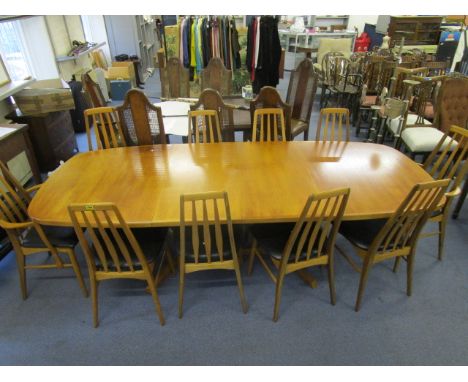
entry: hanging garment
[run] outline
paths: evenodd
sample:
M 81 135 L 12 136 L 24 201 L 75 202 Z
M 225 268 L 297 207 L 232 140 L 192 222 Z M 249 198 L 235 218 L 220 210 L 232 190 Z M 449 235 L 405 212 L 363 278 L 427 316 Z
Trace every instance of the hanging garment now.
M 197 24 L 195 30 L 195 41 L 196 47 L 195 45 L 196 63 L 196 71 L 194 79 L 195 78 L 196 79 L 203 68 L 202 46 L 201 30 L 202 24 L 202 18 L 198 18 L 197 22 L 195 23 Z
M 255 55 L 255 59 L 254 68 L 256 69 L 258 66 L 258 58 L 260 47 L 260 40 L 261 30 L 260 26 L 261 22 L 261 17 L 257 17 L 257 24 L 255 42 L 255 48 L 256 46 Z
M 179 25 L 179 43 L 178 56 L 181 63 L 183 63 L 184 58 L 183 49 L 183 41 L 184 29 L 184 25 L 186 21 L 185 18 L 182 18 Z
M 190 46 L 190 66 L 193 68 L 197 67 L 196 66 L 196 50 L 195 48 L 196 44 L 195 37 L 196 33 L 195 33 L 197 21 L 197 19 L 194 19 L 191 26 Z
M 233 67 L 236 69 L 240 69 L 241 67 L 240 51 L 241 49 L 239 44 L 238 33 L 238 32 L 236 28 L 236 24 L 234 19 L 231 19 L 231 36 L 232 46 L 231 46 L 233 54 L 234 59 L 234 63 Z M 234 70 L 233 72 L 233 77 L 234 75 Z
M 189 49 L 189 41 L 190 41 L 188 32 L 190 29 L 190 23 L 189 19 L 186 19 L 185 22 L 182 34 L 182 44 L 183 58 L 181 62 L 182 62 L 185 68 L 187 68 L 190 66 Z

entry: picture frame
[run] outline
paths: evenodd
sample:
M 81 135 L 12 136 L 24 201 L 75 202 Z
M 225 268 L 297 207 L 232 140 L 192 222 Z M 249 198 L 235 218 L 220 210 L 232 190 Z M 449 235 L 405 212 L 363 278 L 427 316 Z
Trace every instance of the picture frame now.
M 0 86 L 3 86 L 11 82 L 11 79 L 5 65 L 1 56 L 0 57 Z

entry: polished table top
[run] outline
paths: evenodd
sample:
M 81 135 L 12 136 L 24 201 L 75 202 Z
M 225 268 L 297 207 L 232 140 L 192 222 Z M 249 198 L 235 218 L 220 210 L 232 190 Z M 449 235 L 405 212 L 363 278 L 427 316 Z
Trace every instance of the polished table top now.
M 419 166 L 397 150 L 383 145 L 356 142 L 342 143 L 303 141 L 265 143 L 237 142 L 206 144 L 183 144 L 144 146 L 110 149 L 78 154 L 69 160 L 50 176 L 35 196 L 29 207 L 30 216 L 42 224 L 72 226 L 66 207 L 72 203 L 115 202 L 131 227 L 155 226 L 175 226 L 179 224 L 179 194 L 224 190 L 228 192 L 233 223 L 246 223 L 295 221 L 311 193 L 350 186 L 351 192 L 344 219 L 384 218 L 394 212 L 414 184 L 431 180 L 430 176 Z

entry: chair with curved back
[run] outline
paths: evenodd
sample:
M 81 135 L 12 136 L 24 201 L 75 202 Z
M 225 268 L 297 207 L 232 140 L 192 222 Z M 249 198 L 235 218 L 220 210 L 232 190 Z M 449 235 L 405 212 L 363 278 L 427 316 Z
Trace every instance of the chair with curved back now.
M 208 88 L 217 90 L 222 96 L 231 95 L 232 91 L 232 70 L 228 70 L 224 65 L 223 61 L 218 57 L 212 57 L 207 66 L 201 71 L 200 76 L 201 86 L 201 90 L 204 90 Z
M 222 137 L 217 110 L 195 110 L 189 112 L 188 117 L 188 143 L 207 143 L 222 142 Z
M 313 65 L 312 60 L 307 58 L 300 62 L 296 69 L 291 74 L 287 92 L 286 101 L 287 104 L 291 105 L 292 110 L 291 115 L 291 134 L 293 138 L 301 133 L 304 133 L 304 140 L 308 140 L 308 134 L 309 130 L 310 118 L 317 89 L 318 81 L 318 76 L 315 72 Z
M 283 109 L 279 108 L 265 108 L 263 109 L 256 109 L 254 113 L 252 136 L 252 142 L 286 141 L 285 123 Z M 257 134 L 259 135 L 257 140 Z
M 93 108 L 101 107 L 105 107 L 107 104 L 103 95 L 101 89 L 97 83 L 93 81 L 88 72 L 81 75 L 81 79 L 82 85 L 86 95 L 89 102 Z
M 180 62 L 179 58 L 175 57 L 170 57 L 167 61 L 165 68 L 166 76 L 168 84 L 169 96 L 171 98 L 186 97 L 190 97 L 190 91 L 189 72 Z
M 338 247 L 339 252 L 344 255 L 353 268 L 361 274 L 355 307 L 355 311 L 359 311 L 370 270 L 374 264 L 387 260 L 402 257 L 407 260 L 407 297 L 412 295 L 412 277 L 416 252 L 416 246 L 420 232 L 430 216 L 442 198 L 449 183 L 448 179 L 417 184 L 413 187 L 397 209 L 389 218 L 357 221 L 342 221 L 339 231 L 353 246 L 357 254 L 362 259 L 362 267 L 357 266 L 356 262 Z M 394 271 L 396 271 L 396 261 Z
M 132 279 L 146 281 L 154 303 L 161 326 L 165 323 L 156 288 L 158 280 L 158 266 L 157 262 L 160 255 L 165 256 L 167 228 L 157 229 L 147 228 L 131 230 L 116 205 L 112 203 L 92 203 L 88 204 L 73 204 L 67 207 L 75 231 L 78 237 L 85 256 L 88 267 L 91 289 L 93 312 L 93 323 L 95 328 L 99 325 L 98 312 L 98 284 L 104 280 L 121 279 Z
M 335 239 L 346 207 L 350 192 L 349 188 L 334 190 L 310 195 L 296 223 L 287 223 L 252 225 L 251 232 L 254 239 L 249 258 L 248 275 L 252 272 L 253 261 L 256 256 L 276 286 L 273 322 L 278 320 L 282 288 L 285 275 L 297 271 L 300 276 L 308 268 L 315 266 L 327 266 L 331 304 L 335 306 L 336 301 L 334 279 L 334 251 Z M 276 277 L 263 257 L 268 256 L 278 272 Z
M 22 298 L 27 299 L 27 289 L 26 270 L 34 269 L 73 268 L 84 297 L 88 295 L 74 249 L 78 241 L 72 229 L 65 227 L 42 226 L 33 221 L 29 217 L 27 210 L 32 198 L 31 193 L 39 188 L 38 186 L 25 190 L 4 164 L 0 160 L 0 225 L 6 232 L 15 252 L 19 275 Z M 36 254 L 48 252 L 54 263 L 46 264 L 27 264 L 27 259 Z M 70 262 L 66 263 L 62 258 L 61 254 L 68 256 Z
M 91 133 L 91 126 L 94 127 L 95 138 L 96 138 L 97 149 L 105 149 L 126 146 L 125 139 L 123 135 L 120 123 L 117 117 L 115 108 L 111 107 L 102 107 L 98 108 L 94 108 L 85 110 L 84 115 L 88 146 L 89 151 L 93 151 L 93 147 Z
M 317 124 L 316 139 L 314 140 L 319 141 L 348 142 L 350 138 L 350 133 L 349 110 L 345 108 L 324 108 L 321 109 L 319 118 Z
M 184 194 L 180 196 L 180 231 L 179 244 L 180 248 L 179 263 L 180 268 L 179 277 L 179 318 L 182 318 L 183 312 L 182 307 L 183 305 L 185 274 L 200 271 L 218 269 L 234 270 L 239 290 L 242 309 L 245 314 L 248 308 L 245 298 L 236 247 L 228 197 L 227 192 L 207 192 L 196 194 Z
M 282 100 L 280 95 L 274 87 L 266 86 L 260 89 L 258 96 L 250 102 L 250 112 L 251 118 L 252 130 L 253 132 L 253 126 L 255 110 L 258 109 L 281 108 L 283 111 L 285 127 L 285 136 L 287 141 L 292 140 L 291 127 L 291 113 L 292 109 L 290 105 Z
M 123 105 L 116 108 L 122 128 L 124 138 L 127 144 L 131 146 L 146 145 L 151 145 L 157 143 L 163 144 L 167 143 L 162 116 L 160 108 L 151 104 L 144 93 L 135 89 L 127 91 Z

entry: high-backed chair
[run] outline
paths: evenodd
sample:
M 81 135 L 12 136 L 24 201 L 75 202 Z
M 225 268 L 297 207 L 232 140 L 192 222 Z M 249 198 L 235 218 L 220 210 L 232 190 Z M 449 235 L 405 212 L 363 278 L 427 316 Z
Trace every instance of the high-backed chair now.
M 318 81 L 318 76 L 314 71 L 312 60 L 307 58 L 300 62 L 298 66 L 291 74 L 287 92 L 286 101 L 287 104 L 291 105 L 292 110 L 291 119 L 291 134 L 293 138 L 301 133 L 304 133 L 304 140 L 308 140 L 308 136 L 311 112 L 317 89 Z
M 437 145 L 424 163 L 423 168 L 435 179 L 442 179 L 447 178 L 452 180 L 449 190 L 445 195 L 445 202 L 442 208 L 437 209 L 435 213 L 431 215 L 429 221 L 437 223 L 439 228 L 437 232 L 421 235 L 426 236 L 438 235 L 438 259 L 442 260 L 444 253 L 444 246 L 446 227 L 451 206 L 454 198 L 461 193 L 460 187 L 463 180 L 468 172 L 468 129 L 456 126 L 452 126 L 450 130 L 441 139 Z
M 427 76 L 428 69 L 424 67 L 414 68 L 405 68 L 400 66 L 395 69 L 393 76 L 390 81 L 389 93 L 389 97 L 396 98 L 405 99 L 409 99 L 412 94 L 412 86 L 418 84 L 410 78 L 414 76 L 419 76 L 423 77 Z
M 162 116 L 160 108 L 151 104 L 144 93 L 135 89 L 127 91 L 123 105 L 116 108 L 118 113 L 124 137 L 128 146 L 149 145 L 157 143 L 163 144 L 167 142 Z
M 283 109 L 285 126 L 285 132 L 286 140 L 292 140 L 291 127 L 291 113 L 292 109 L 290 105 L 282 101 L 281 97 L 278 92 L 275 88 L 268 86 L 264 86 L 260 91 L 256 98 L 250 102 L 250 111 L 252 126 L 254 121 L 254 114 L 256 109 L 279 108 Z
M 245 298 L 237 254 L 233 228 L 227 192 L 209 192 L 205 193 L 180 195 L 180 236 L 179 240 L 180 246 L 179 264 L 180 268 L 179 277 L 179 318 L 182 318 L 183 294 L 184 290 L 185 274 L 200 271 L 218 269 L 234 270 L 239 290 L 241 303 L 243 312 L 246 313 L 248 308 Z
M 234 133 L 233 129 L 234 123 L 234 114 L 236 111 L 230 106 L 226 105 L 218 91 L 214 89 L 204 89 L 201 93 L 198 100 L 195 104 L 189 106 L 192 111 L 199 110 L 214 110 L 217 112 L 221 130 L 223 137 L 223 141 L 234 141 Z
M 190 95 L 189 70 L 185 68 L 177 57 L 172 57 L 167 60 L 165 69 L 169 92 L 169 97 L 173 98 L 184 97 L 189 97 Z
M 316 141 L 331 141 L 340 142 L 344 141 L 348 142 L 350 138 L 350 133 L 349 110 L 345 108 L 325 108 L 321 109 L 319 118 L 317 124 Z
M 251 229 L 254 240 L 250 254 L 248 274 L 251 274 L 254 257 L 258 258 L 270 277 L 276 285 L 273 321 L 278 320 L 281 295 L 284 279 L 287 274 L 294 272 L 304 272 L 306 268 L 317 266 L 327 266 L 331 302 L 334 306 L 336 301 L 334 279 L 334 250 L 335 240 L 348 199 L 350 188 L 319 193 L 309 197 L 296 223 L 269 224 L 253 225 Z M 276 277 L 266 262 L 263 256 L 268 256 L 278 272 Z
M 412 289 L 412 278 L 417 241 L 421 230 L 427 221 L 430 215 L 436 208 L 442 197 L 449 183 L 448 179 L 418 184 L 414 186 L 395 212 L 387 219 L 378 219 L 358 221 L 343 221 L 338 231 L 350 241 L 362 261 L 362 267 L 358 266 L 347 254 L 339 250 L 356 270 L 361 273 L 358 293 L 354 310 L 359 311 L 370 270 L 376 264 L 383 261 L 400 257 L 406 258 L 407 264 L 407 295 L 411 297 Z
M 222 142 L 222 136 L 219 122 L 218 113 L 214 110 L 196 110 L 194 111 L 190 111 L 188 116 L 189 121 L 188 132 L 188 143 L 207 143 Z
M 160 323 L 164 325 L 165 321 L 156 289 L 157 281 L 156 271 L 158 267 L 158 259 L 165 249 L 167 229 L 145 229 L 131 230 L 125 221 L 116 205 L 112 203 L 97 203 L 95 204 L 76 204 L 68 206 L 68 211 L 85 256 L 88 267 L 91 290 L 93 311 L 93 323 L 95 328 L 99 325 L 98 312 L 98 286 L 101 281 L 116 279 L 133 279 L 145 281 L 152 296 Z
M 101 89 L 97 83 L 93 81 L 88 72 L 83 74 L 81 78 L 83 89 L 85 93 L 90 104 L 93 108 L 104 107 L 107 105 Z
M 319 45 L 317 55 L 317 63 L 313 65 L 315 66 L 318 71 L 322 70 L 322 64 L 323 58 L 327 53 L 332 52 L 337 52 L 343 54 L 347 58 L 349 58 L 352 52 L 352 39 L 348 38 L 319 38 Z
M 213 57 L 209 62 L 206 68 L 203 69 L 200 74 L 201 86 L 201 90 L 209 88 L 217 90 L 223 96 L 232 94 L 232 70 L 226 69 L 222 60 L 218 57 Z
M 343 53 L 339 52 L 329 52 L 323 56 L 321 68 L 320 72 L 320 84 L 321 88 L 320 105 L 321 108 L 326 107 L 327 104 L 332 93 L 331 89 L 333 89 L 344 75 L 349 62 L 349 58 L 345 57 Z
M 73 268 L 84 296 L 87 297 L 87 290 L 75 255 L 74 248 L 78 242 L 73 230 L 65 227 L 42 226 L 34 222 L 29 218 L 27 209 L 31 200 L 31 192 L 36 191 L 37 187 L 25 190 L 9 171 L 7 167 L 0 160 L 0 225 L 6 232 L 15 252 L 19 275 L 22 298 L 26 299 L 28 295 L 27 291 L 26 270 L 32 269 Z M 27 264 L 27 259 L 35 254 L 49 252 L 52 263 L 46 264 Z M 61 254 L 68 256 L 70 262 L 64 262 Z
M 266 108 L 264 109 L 256 109 L 254 113 L 252 136 L 252 142 L 263 141 L 269 142 L 270 141 L 285 141 L 286 139 L 284 116 L 283 110 L 280 108 Z
M 117 117 L 115 108 L 111 107 L 102 107 L 98 108 L 86 109 L 84 113 L 86 131 L 89 151 L 93 151 L 93 147 L 91 133 L 91 127 L 94 127 L 95 139 L 96 139 L 97 149 L 105 149 L 119 147 L 126 145 L 125 141 L 119 121 Z
M 427 121 L 423 121 L 423 124 L 409 123 L 405 125 L 401 135 L 401 140 L 405 149 L 408 150 L 413 158 L 418 154 L 426 155 L 432 152 L 445 133 L 454 125 L 464 128 L 468 127 L 468 77 L 448 77 L 443 79 L 442 83 L 438 92 L 434 120 L 433 124 Z
M 406 121 L 408 113 L 408 107 L 409 101 L 396 98 L 386 98 L 382 106 L 377 113 L 381 123 L 376 141 L 383 143 L 388 132 L 392 135 L 394 142 L 394 146 L 398 147 L 400 143 L 401 132 Z

